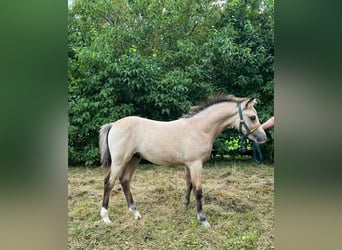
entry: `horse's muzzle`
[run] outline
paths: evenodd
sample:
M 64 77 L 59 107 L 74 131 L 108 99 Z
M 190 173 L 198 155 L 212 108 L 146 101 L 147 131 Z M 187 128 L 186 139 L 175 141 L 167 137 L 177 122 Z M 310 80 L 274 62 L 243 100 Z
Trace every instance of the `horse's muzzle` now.
M 265 143 L 267 139 L 266 134 L 264 133 L 256 133 L 256 132 L 252 135 L 254 135 L 255 141 L 256 143 L 261 144 Z

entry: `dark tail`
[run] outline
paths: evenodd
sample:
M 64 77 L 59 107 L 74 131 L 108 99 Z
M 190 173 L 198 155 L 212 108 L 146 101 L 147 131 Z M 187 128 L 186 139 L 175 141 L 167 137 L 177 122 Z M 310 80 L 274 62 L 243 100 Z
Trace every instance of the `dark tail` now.
M 111 165 L 111 157 L 108 145 L 108 134 L 112 126 L 112 124 L 106 124 L 101 127 L 99 134 L 99 146 L 101 157 L 101 162 L 102 166 L 107 167 Z

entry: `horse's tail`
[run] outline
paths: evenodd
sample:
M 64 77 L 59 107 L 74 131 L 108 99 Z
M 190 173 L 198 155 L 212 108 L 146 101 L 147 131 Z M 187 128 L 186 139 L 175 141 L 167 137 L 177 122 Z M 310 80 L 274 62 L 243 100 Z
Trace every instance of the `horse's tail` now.
M 101 162 L 102 166 L 107 167 L 111 165 L 111 157 L 108 145 L 108 134 L 112 126 L 112 124 L 106 124 L 102 126 L 99 132 L 99 146 L 101 157 Z

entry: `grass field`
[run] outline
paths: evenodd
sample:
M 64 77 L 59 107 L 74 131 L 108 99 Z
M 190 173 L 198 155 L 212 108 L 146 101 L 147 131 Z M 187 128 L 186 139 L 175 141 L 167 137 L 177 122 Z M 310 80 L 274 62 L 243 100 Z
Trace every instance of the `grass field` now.
M 185 172 L 183 168 L 164 167 L 152 165 L 140 165 L 132 179 L 131 189 L 137 208 L 142 216 L 141 220 L 135 221 L 133 215 L 128 211 L 125 199 L 118 181 L 113 189 L 109 204 L 109 216 L 113 223 L 106 225 L 99 215 L 101 207 L 103 188 L 103 182 L 107 169 L 101 168 L 69 168 L 68 175 L 68 249 L 75 249 L 239 249 L 273 249 L 274 227 L 274 171 L 273 166 L 263 165 L 256 165 L 251 162 L 227 162 L 206 164 L 203 173 L 203 210 L 212 227 L 207 229 L 197 222 L 194 196 L 192 194 L 190 206 L 187 210 L 183 207 L 182 201 L 185 193 Z

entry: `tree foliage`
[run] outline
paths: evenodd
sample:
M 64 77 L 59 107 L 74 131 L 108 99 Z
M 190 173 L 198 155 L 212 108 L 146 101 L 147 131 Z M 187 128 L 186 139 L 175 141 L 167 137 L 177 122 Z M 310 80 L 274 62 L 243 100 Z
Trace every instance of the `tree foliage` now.
M 129 115 L 136 115 L 158 120 L 169 120 L 176 119 L 188 111 L 189 107 L 198 103 L 214 93 L 223 92 L 243 97 L 257 97 L 259 101 L 258 112 L 260 120 L 264 121 L 273 115 L 273 65 L 274 59 L 273 0 L 254 0 L 244 1 L 232 0 L 220 6 L 209 0 L 191 1 L 151 0 L 75 0 L 69 12 L 68 56 L 69 108 L 69 165 L 97 165 L 99 157 L 97 142 L 99 129 L 101 125 Z M 265 158 L 273 160 L 273 131 L 268 132 L 270 140 L 264 147 Z M 229 132 L 222 134 L 214 144 L 222 151 L 226 140 L 232 136 Z

